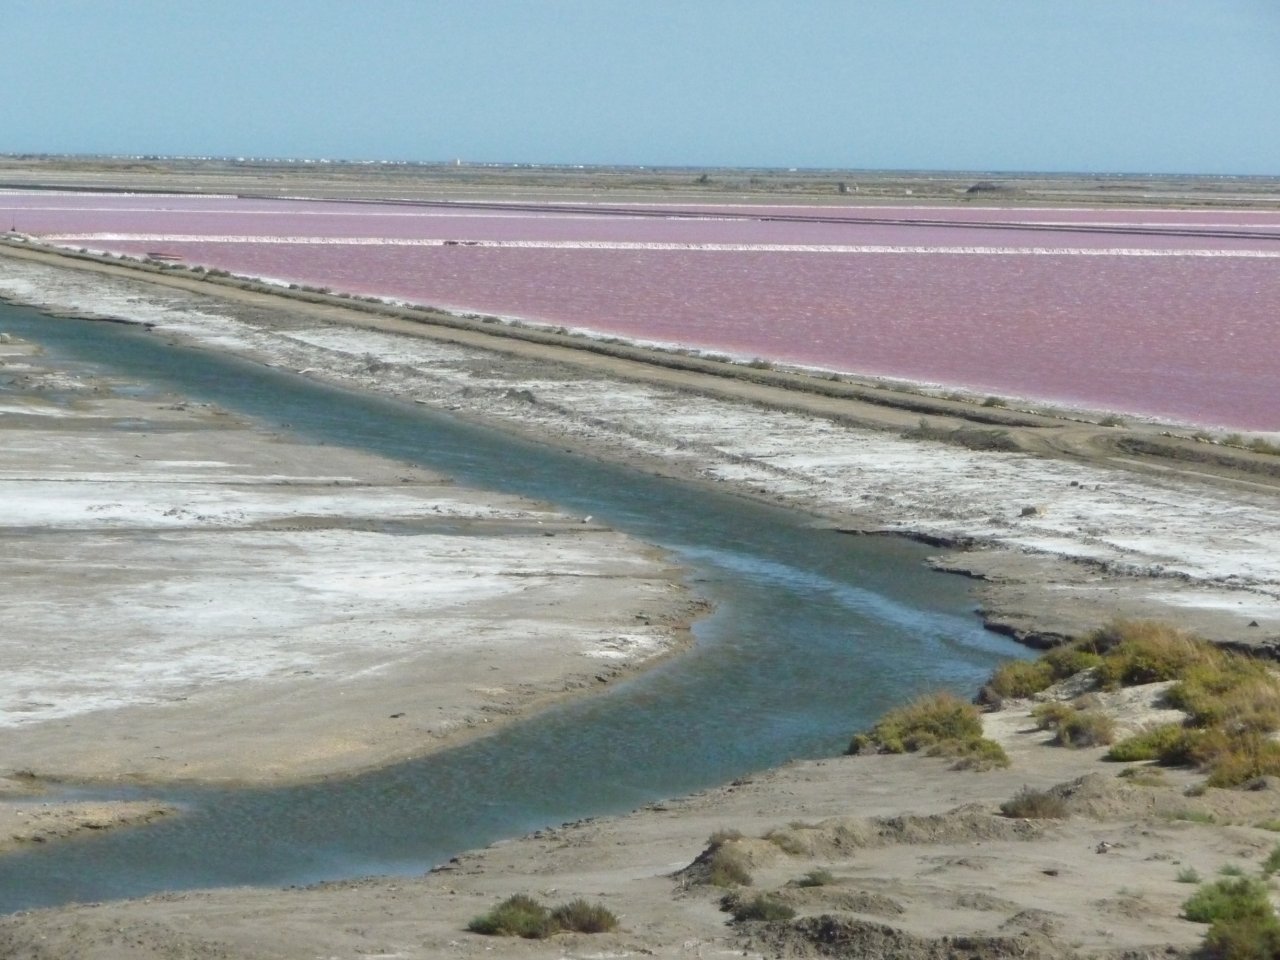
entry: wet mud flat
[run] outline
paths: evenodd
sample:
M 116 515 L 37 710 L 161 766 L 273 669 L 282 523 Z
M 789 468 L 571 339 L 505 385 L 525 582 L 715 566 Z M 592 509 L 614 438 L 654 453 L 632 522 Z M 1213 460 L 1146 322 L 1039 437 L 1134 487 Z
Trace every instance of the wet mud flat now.
M 8 338 L 0 346 L 0 479 L 5 566 L 6 670 L 0 688 L 7 769 L 54 780 L 272 782 L 347 773 L 422 754 L 680 649 L 698 609 L 668 557 L 623 535 L 520 498 L 468 490 L 425 470 L 362 453 L 287 439 L 213 407 L 49 364 L 32 345 Z

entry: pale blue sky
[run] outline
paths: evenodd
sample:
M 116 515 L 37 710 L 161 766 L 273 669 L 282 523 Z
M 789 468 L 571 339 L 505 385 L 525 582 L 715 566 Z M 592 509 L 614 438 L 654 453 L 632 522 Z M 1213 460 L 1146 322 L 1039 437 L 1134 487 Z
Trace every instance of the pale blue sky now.
M 1280 0 L 445 0 L 37 0 L 6 0 L 0 20 L 9 78 L 0 88 L 0 152 L 79 152 L 557 163 L 1280 174 Z

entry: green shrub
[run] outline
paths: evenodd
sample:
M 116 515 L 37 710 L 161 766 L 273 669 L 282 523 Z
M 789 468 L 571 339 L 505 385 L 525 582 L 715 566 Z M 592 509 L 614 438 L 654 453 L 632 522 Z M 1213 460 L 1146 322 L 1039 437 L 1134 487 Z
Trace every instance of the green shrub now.
M 1062 819 L 1068 816 L 1065 800 L 1061 797 L 1048 791 L 1037 790 L 1024 786 L 1015 797 L 1001 805 L 1000 810 L 1005 817 L 1025 819 Z
M 1045 653 L 1041 659 L 1050 665 L 1055 679 L 1065 679 L 1083 671 L 1098 666 L 1103 658 L 1096 652 L 1074 644 L 1056 647 Z
M 1280 681 L 1263 662 L 1241 655 L 1216 650 L 1212 656 L 1186 670 L 1179 680 L 1166 694 L 1165 700 L 1169 706 L 1186 711 L 1193 725 L 1203 727 L 1227 723 L 1235 728 L 1269 732 L 1280 728 Z
M 601 933 L 616 929 L 618 918 L 604 906 L 578 898 L 551 910 L 527 895 L 517 894 L 505 900 L 488 913 L 475 918 L 468 924 L 467 931 L 475 933 L 494 936 L 511 936 L 529 939 L 544 939 L 562 931 L 585 933 Z
M 602 905 L 590 903 L 584 899 L 578 898 L 555 908 L 551 913 L 551 919 L 558 929 L 575 932 L 590 934 L 608 932 L 616 928 L 618 924 L 617 916 Z
M 1116 621 L 1091 635 L 1086 642 L 1103 655 L 1098 668 L 1100 682 L 1104 688 L 1111 689 L 1176 679 L 1191 666 L 1213 657 L 1219 652 L 1208 644 L 1166 625 L 1148 621 Z
M 1201 886 L 1194 895 L 1183 904 L 1183 914 L 1186 919 L 1196 922 L 1211 923 L 1221 920 L 1233 920 L 1245 917 L 1274 918 L 1274 912 L 1270 903 L 1267 885 L 1259 879 L 1244 877 L 1228 877 Z
M 1239 877 L 1245 875 L 1245 870 L 1237 864 L 1228 863 L 1219 868 L 1218 873 L 1223 876 L 1234 877 Z
M 1280 744 L 1255 731 L 1231 732 L 1217 728 L 1200 732 L 1191 745 L 1192 760 L 1202 769 L 1208 772 L 1207 785 L 1211 787 L 1229 787 L 1238 786 L 1262 776 L 1280 776 Z
M 1104 712 L 1092 710 L 1075 711 L 1059 724 L 1055 742 L 1063 746 L 1078 748 L 1097 746 L 1111 743 L 1114 737 L 1115 725 L 1113 718 Z
M 547 908 L 532 898 L 518 893 L 504 901 L 486 914 L 475 918 L 468 924 L 468 931 L 480 934 L 499 936 L 514 936 L 530 939 L 546 938 L 555 932 L 555 925 Z
M 1049 687 L 1055 680 L 1052 664 L 1043 658 L 1033 660 L 1017 660 L 1006 663 L 997 668 L 986 685 L 990 691 L 1003 698 L 1026 698 Z
M 1156 726 L 1131 736 L 1113 745 L 1103 759 L 1119 762 L 1157 761 L 1167 765 L 1182 765 L 1190 762 L 1190 740 L 1193 733 L 1179 723 L 1169 723 Z
M 730 894 L 721 900 L 721 909 L 730 912 L 735 922 L 752 921 L 785 921 L 795 917 L 795 910 L 785 903 L 770 894 L 759 894 L 749 900 L 745 900 L 734 894 Z
M 1249 916 L 1215 921 L 1206 935 L 1201 956 L 1207 960 L 1274 960 L 1280 956 L 1280 923 L 1275 916 Z
M 1193 868 L 1187 867 L 1179 870 L 1175 878 L 1178 883 L 1195 883 L 1197 884 L 1201 882 L 1201 878 L 1198 872 Z
M 1033 708 L 1030 715 L 1039 730 L 1050 730 L 1056 732 L 1064 721 L 1076 712 L 1075 708 L 1060 701 L 1052 701 L 1039 704 Z
M 951 739 L 937 742 L 928 748 L 927 755 L 931 756 L 955 758 L 956 762 L 952 768 L 981 771 L 1010 766 L 1011 760 L 1001 744 L 995 741 L 982 737 L 974 739 L 964 740 Z
M 982 735 L 982 724 L 978 708 L 948 692 L 938 692 L 921 697 L 909 704 L 886 713 L 869 732 L 855 736 L 849 748 L 849 753 L 877 752 L 888 753 L 914 752 L 945 741 L 981 739 Z

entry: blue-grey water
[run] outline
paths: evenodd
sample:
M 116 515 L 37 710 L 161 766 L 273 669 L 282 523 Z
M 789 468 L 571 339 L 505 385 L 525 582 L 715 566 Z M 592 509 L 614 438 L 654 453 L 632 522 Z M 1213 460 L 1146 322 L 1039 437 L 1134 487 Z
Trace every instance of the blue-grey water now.
M 415 873 L 466 849 L 566 820 L 615 812 L 723 782 L 790 759 L 838 754 L 852 734 L 888 707 L 924 689 L 945 686 L 968 694 L 1000 660 L 1027 652 L 979 627 L 965 580 L 925 569 L 923 547 L 895 539 L 850 537 L 816 527 L 803 515 L 593 461 L 410 405 L 337 389 L 214 352 L 175 346 L 136 328 L 44 317 L 32 310 L 0 305 L 0 329 L 43 344 L 51 355 L 67 362 L 214 403 L 317 442 L 356 447 L 445 472 L 465 484 L 549 501 L 665 547 L 688 568 L 691 586 L 716 604 L 714 613 L 696 624 L 694 649 L 643 674 L 447 751 L 364 775 L 281 789 L 90 789 L 89 795 L 145 796 L 180 803 L 186 814 L 145 827 L 0 856 L 0 912 L 65 902 L 115 898 L 169 889 L 235 884 L 295 884 L 370 873 Z

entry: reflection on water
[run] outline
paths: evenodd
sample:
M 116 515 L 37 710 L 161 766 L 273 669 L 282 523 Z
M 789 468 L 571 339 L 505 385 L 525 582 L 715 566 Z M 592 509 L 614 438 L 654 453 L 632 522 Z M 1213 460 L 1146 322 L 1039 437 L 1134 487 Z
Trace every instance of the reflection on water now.
M 802 516 L 573 456 L 399 403 L 354 394 L 207 352 L 174 348 L 136 329 L 38 317 L 33 311 L 0 307 L 0 329 L 42 342 L 59 358 L 88 363 L 280 425 L 309 440 L 353 446 L 446 472 L 467 484 L 550 501 L 667 548 L 689 569 L 696 589 L 717 604 L 714 613 L 697 624 L 695 648 L 645 674 L 449 751 L 377 772 L 318 785 L 270 789 L 146 791 L 146 795 L 183 803 L 188 815 L 148 827 L 0 858 L 0 909 L 133 895 L 163 889 L 243 883 L 285 884 L 375 872 L 416 872 L 468 848 L 565 820 L 629 809 L 652 800 L 701 788 L 793 758 L 835 754 L 882 709 L 932 685 L 971 691 L 999 659 L 1021 653 L 1013 644 L 984 632 L 972 615 L 966 580 L 927 571 L 918 545 L 879 538 L 859 539 L 812 527 Z

